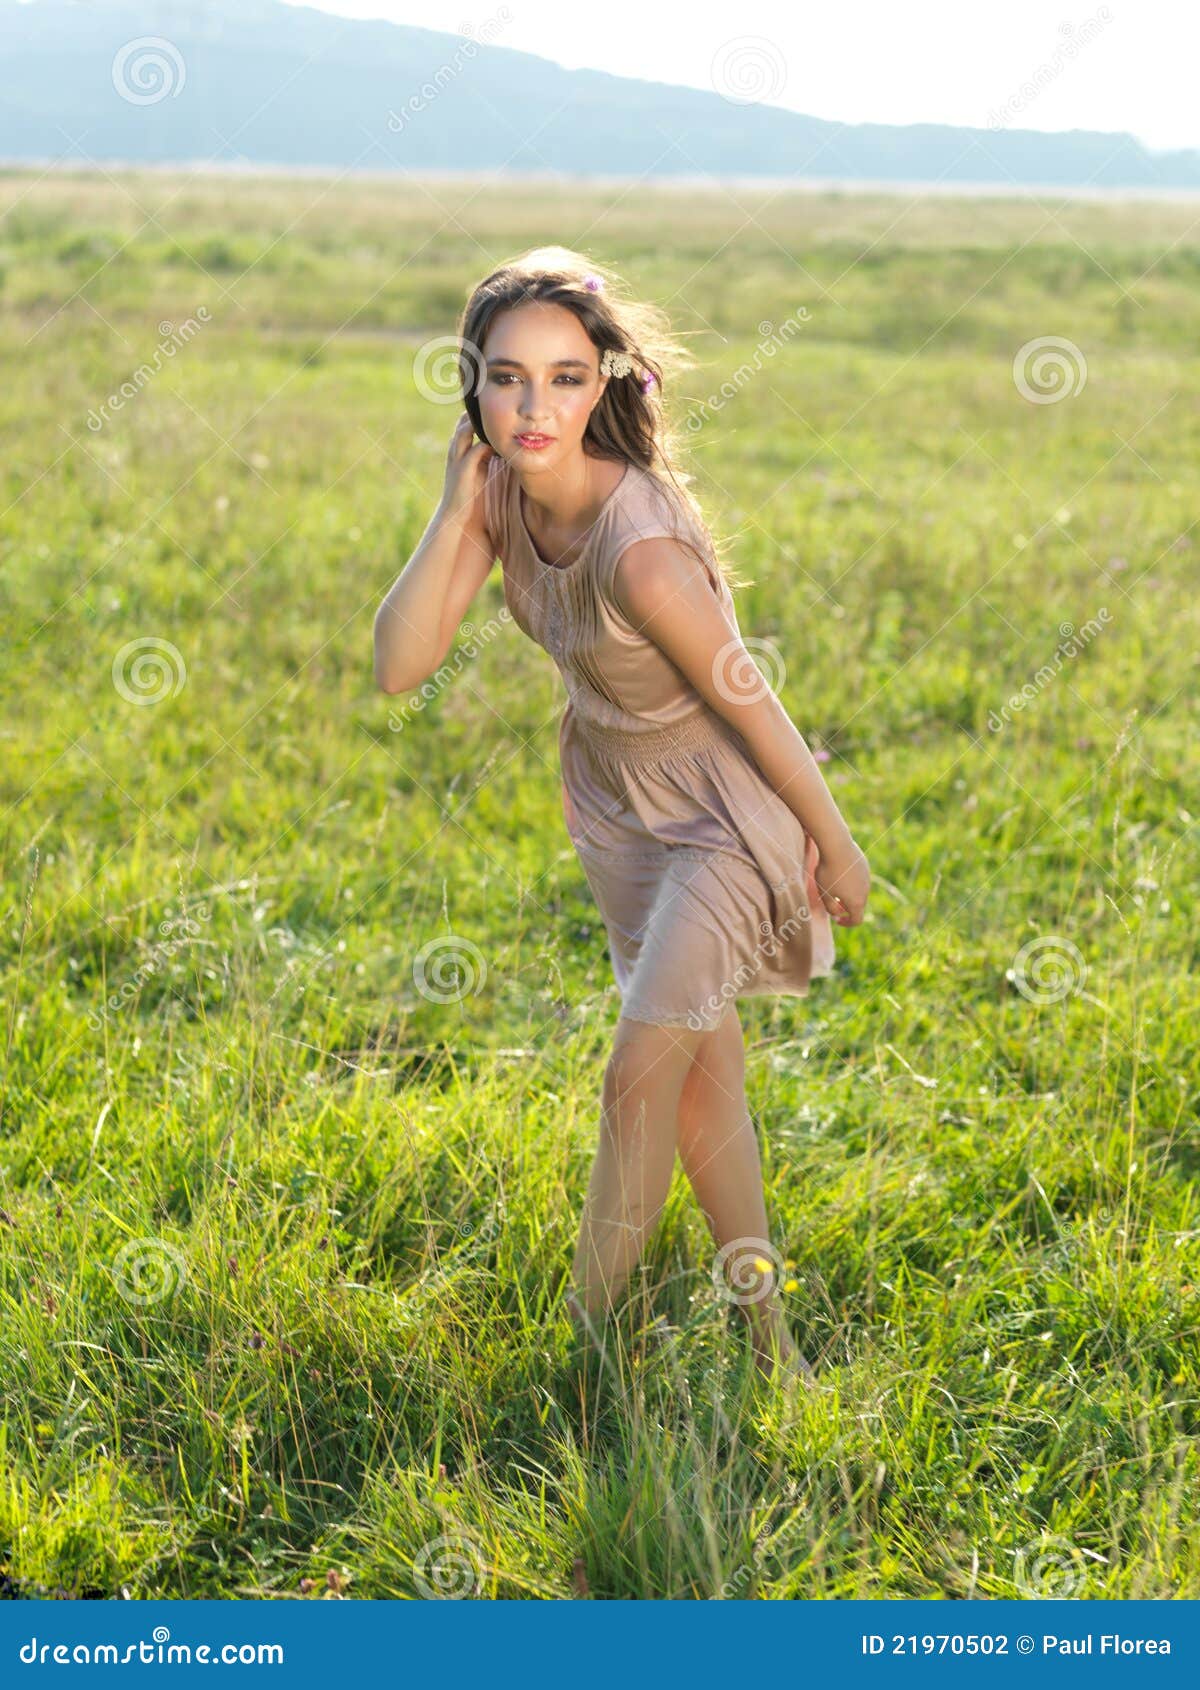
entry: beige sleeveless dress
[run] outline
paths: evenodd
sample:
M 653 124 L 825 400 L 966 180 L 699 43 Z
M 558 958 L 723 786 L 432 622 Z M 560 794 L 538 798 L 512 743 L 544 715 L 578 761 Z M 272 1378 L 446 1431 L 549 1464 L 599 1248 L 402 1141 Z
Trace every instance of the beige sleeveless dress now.
M 653 640 L 630 625 L 612 598 L 616 561 L 637 539 L 684 534 L 704 560 L 708 579 L 737 627 L 732 595 L 715 566 L 708 535 L 668 482 L 630 462 L 575 559 L 565 567 L 547 564 L 536 551 L 522 512 L 519 480 L 498 454 L 488 461 L 484 517 L 503 567 L 504 601 L 520 628 L 551 655 L 569 694 L 558 737 L 565 824 L 605 924 L 623 1016 L 633 1020 L 707 1031 L 717 1027 L 737 998 L 769 994 L 808 995 L 810 978 L 830 974 L 834 961 L 832 924 L 812 877 L 818 858 L 815 842 L 760 770 L 741 735 L 714 711 Z

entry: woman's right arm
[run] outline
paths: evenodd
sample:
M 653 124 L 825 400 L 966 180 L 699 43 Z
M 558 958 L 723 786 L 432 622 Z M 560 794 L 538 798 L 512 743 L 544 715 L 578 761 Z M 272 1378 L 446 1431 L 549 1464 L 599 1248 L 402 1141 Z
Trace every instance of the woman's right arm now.
M 439 668 L 470 602 L 488 576 L 495 560 L 494 542 L 485 525 L 483 489 L 493 451 L 486 443 L 474 441 L 470 418 L 464 413 L 459 420 L 449 447 L 443 495 L 416 550 L 381 603 L 374 622 L 374 671 L 377 684 L 387 694 L 414 690 Z

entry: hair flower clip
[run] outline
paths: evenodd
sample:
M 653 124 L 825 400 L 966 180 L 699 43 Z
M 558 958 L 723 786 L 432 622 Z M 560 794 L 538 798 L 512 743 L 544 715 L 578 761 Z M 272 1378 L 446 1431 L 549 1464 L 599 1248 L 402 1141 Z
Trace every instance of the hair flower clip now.
M 634 366 L 634 361 L 628 353 L 618 351 L 612 348 L 606 348 L 601 361 L 601 373 L 607 376 L 622 376 L 630 374 Z
M 599 292 L 603 291 L 603 279 L 593 274 L 590 274 L 583 278 L 583 286 L 593 292 Z

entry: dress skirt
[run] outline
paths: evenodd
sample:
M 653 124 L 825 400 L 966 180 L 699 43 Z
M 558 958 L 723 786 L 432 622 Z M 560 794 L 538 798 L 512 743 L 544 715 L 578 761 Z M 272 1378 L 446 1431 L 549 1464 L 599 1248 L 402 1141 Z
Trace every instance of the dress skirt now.
M 770 788 L 736 731 L 702 703 L 694 714 L 664 728 L 633 730 L 598 727 L 567 708 L 559 734 L 564 816 L 586 878 L 604 921 L 625 1018 L 710 1032 L 721 1024 L 731 1005 L 740 997 L 775 994 L 807 996 L 811 978 L 829 974 L 835 961 L 832 928 L 814 879 L 818 850 L 786 803 Z

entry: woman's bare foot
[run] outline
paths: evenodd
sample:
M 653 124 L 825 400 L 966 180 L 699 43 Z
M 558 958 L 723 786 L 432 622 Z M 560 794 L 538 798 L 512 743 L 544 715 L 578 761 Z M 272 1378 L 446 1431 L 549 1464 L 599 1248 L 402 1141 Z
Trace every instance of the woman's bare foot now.
M 580 1302 L 574 1291 L 568 1291 L 564 1298 L 564 1307 L 571 1321 L 573 1328 L 578 1338 L 589 1340 L 595 1348 L 602 1349 L 602 1321 L 597 1317 L 589 1315 Z
M 761 1377 L 775 1381 L 786 1388 L 796 1384 L 810 1389 L 815 1383 L 814 1370 L 793 1341 L 783 1317 L 767 1317 L 751 1321 L 751 1344 L 756 1367 Z

